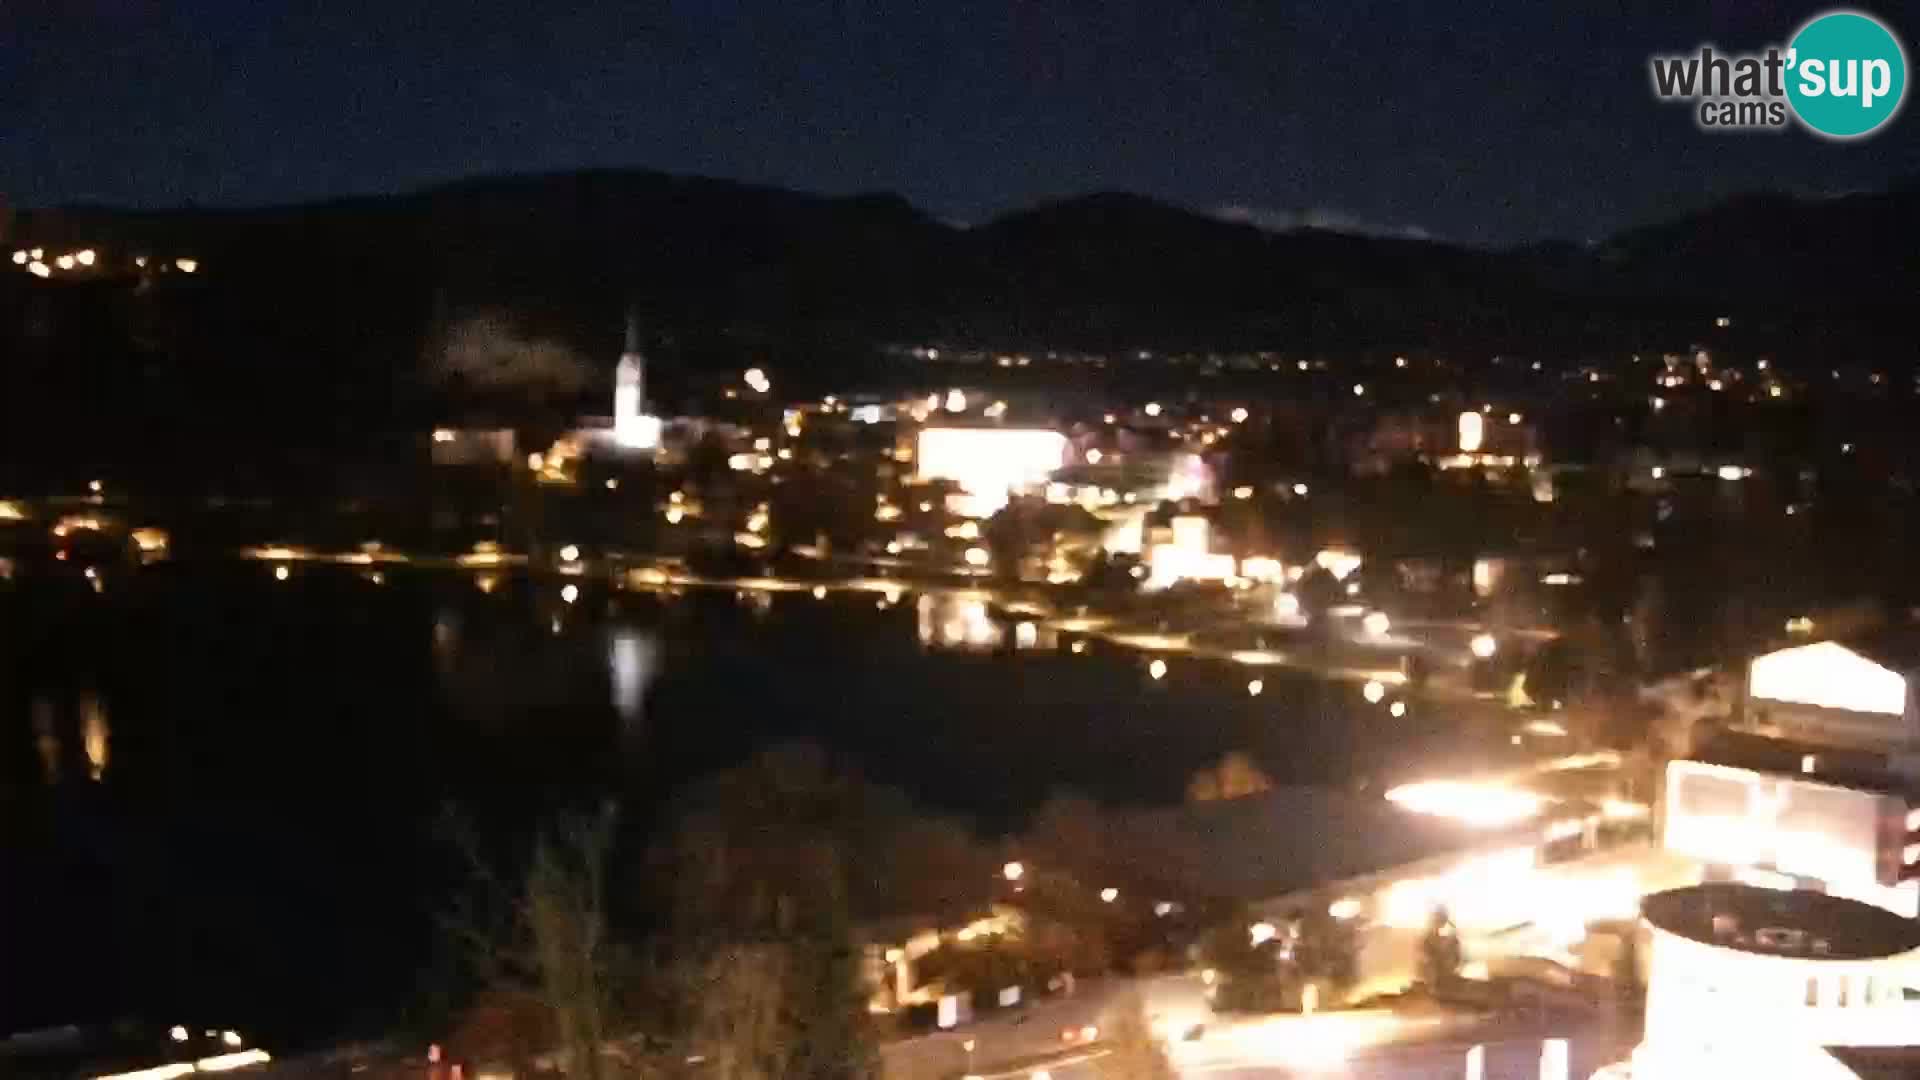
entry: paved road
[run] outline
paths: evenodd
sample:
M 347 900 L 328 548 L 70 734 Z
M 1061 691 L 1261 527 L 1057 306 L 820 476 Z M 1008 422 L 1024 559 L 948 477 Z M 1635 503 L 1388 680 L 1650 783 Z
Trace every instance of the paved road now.
M 1379 1048 L 1359 1052 L 1349 1058 L 1312 1061 L 1309 1055 L 1281 1055 L 1292 1060 L 1280 1060 L 1262 1053 L 1177 1052 L 1175 1065 L 1180 1076 L 1192 1080 L 1461 1080 L 1466 1076 L 1467 1043 Z M 1540 1075 L 1541 1041 L 1529 1038 L 1484 1044 L 1483 1080 L 1536 1080 Z M 1570 1040 L 1570 1080 L 1585 1080 L 1599 1066 L 1616 1059 L 1602 1040 Z M 1085 1061 L 1047 1069 L 1051 1080 L 1100 1080 L 1098 1061 Z M 1032 1072 L 1020 1070 L 995 1080 L 1027 1080 Z
M 1169 977 L 1136 983 L 1118 980 L 1088 986 L 1074 998 L 1029 1009 L 1024 1023 L 1005 1018 L 888 1047 L 889 1066 L 912 1066 L 911 1077 L 955 1076 L 968 1066 L 960 1040 L 975 1040 L 972 1072 L 992 1080 L 1030 1080 L 1040 1068 L 1054 1080 L 1096 1080 L 1100 1075 L 1097 1046 L 1090 1053 L 1060 1042 L 1061 1028 L 1101 1023 L 1112 1005 L 1128 992 L 1139 992 L 1156 1022 L 1178 1032 L 1200 1022 L 1208 1025 L 1200 1039 L 1173 1043 L 1173 1059 L 1181 1076 L 1209 1080 L 1268 1078 L 1383 1080 L 1462 1080 L 1469 1046 L 1484 1046 L 1484 1080 L 1537 1080 L 1544 1037 L 1568 1039 L 1571 1080 L 1585 1080 L 1596 1068 L 1623 1056 L 1631 1036 L 1600 1021 L 1545 1026 L 1536 1018 L 1493 1021 L 1440 1017 L 1408 1018 L 1381 1012 L 1331 1013 L 1309 1017 L 1289 1016 L 1234 1023 L 1214 1021 L 1207 1009 L 1198 979 Z M 1045 1053 L 1054 1057 L 1034 1065 L 1034 1058 Z
M 1138 994 L 1151 1021 L 1167 1030 L 1180 1031 L 1212 1020 L 1200 979 L 1180 974 L 1147 980 L 1116 979 L 1083 981 L 1074 996 L 1047 1000 L 1015 1014 L 995 1017 L 949 1032 L 942 1032 L 890 1044 L 883 1050 L 888 1066 L 900 1075 L 917 1078 L 956 1074 L 968 1068 L 980 1076 L 1006 1072 L 1008 1063 L 1023 1062 L 1049 1055 L 1076 1056 L 1080 1051 L 1078 1036 L 1086 1026 L 1100 1027 L 1109 1023 L 1109 1014 L 1118 1002 Z M 1073 1042 L 1061 1038 L 1065 1031 L 1076 1033 Z M 975 1045 L 970 1056 L 963 1046 L 968 1040 Z M 1031 1069 L 1015 1073 L 1024 1077 Z

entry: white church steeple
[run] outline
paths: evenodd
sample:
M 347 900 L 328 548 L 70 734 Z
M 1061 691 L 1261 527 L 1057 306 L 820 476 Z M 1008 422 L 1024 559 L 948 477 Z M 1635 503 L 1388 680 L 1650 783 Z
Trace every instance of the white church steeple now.
M 630 309 L 628 313 L 624 350 L 617 366 L 614 396 L 614 440 L 617 445 L 631 449 L 652 449 L 659 444 L 661 426 L 658 418 L 645 413 L 645 358 L 640 350 L 638 314 Z

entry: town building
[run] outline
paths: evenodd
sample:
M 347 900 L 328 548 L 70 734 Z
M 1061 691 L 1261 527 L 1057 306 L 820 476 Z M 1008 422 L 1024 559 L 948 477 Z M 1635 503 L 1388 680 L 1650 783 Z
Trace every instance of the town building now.
M 1803 891 L 1784 892 L 1724 882 L 1677 889 L 1647 896 L 1640 907 L 1648 938 L 1646 1010 L 1642 1043 L 1631 1053 L 1630 1074 L 1616 1067 L 1600 1075 L 1628 1074 L 1635 1080 L 1678 1080 L 1712 1076 L 1740 1077 L 1744 1080 L 1846 1078 L 1882 1074 L 1850 1065 L 1920 1045 L 1920 1003 L 1908 999 L 1920 982 L 1920 923 L 1847 899 Z
M 1920 777 L 1920 713 L 1911 690 L 1912 675 L 1920 669 L 1920 629 L 1898 627 L 1787 647 L 1755 657 L 1748 666 L 1745 703 L 1737 727 L 1755 734 L 1832 748 L 1906 776 Z

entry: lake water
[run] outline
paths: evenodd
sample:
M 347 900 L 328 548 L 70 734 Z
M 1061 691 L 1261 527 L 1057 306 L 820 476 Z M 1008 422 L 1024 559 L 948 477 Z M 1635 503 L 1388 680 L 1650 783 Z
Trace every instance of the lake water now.
M 1015 827 L 1051 791 L 1067 787 L 1109 803 L 1176 803 L 1193 771 L 1231 749 L 1247 749 L 1276 780 L 1346 783 L 1416 749 L 1448 723 L 1431 709 L 1394 721 L 1347 685 L 1175 656 L 1164 679 L 1150 679 L 1142 656 L 994 616 L 976 599 L 945 593 L 692 590 L 677 596 L 614 590 L 603 583 L 467 573 L 296 564 L 283 582 L 264 563 L 176 562 L 109 574 L 97 591 L 81 578 L 19 580 L 0 591 L 0 1030 L 138 1014 L 151 1021 L 243 1025 L 269 1041 L 392 1027 L 434 953 L 434 923 L 455 873 L 444 813 L 452 806 L 490 836 L 511 836 L 556 811 L 619 798 L 637 830 L 673 787 L 782 738 L 810 738 L 929 808 L 968 816 L 988 836 Z

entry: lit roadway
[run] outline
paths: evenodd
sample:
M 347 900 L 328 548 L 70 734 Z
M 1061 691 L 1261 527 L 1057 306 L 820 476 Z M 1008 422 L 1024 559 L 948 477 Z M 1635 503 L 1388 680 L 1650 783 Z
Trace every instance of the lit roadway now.
M 1308 1024 L 1324 1018 L 1290 1018 L 1275 1022 L 1269 1045 L 1254 1045 L 1265 1040 L 1206 1038 L 1177 1047 L 1172 1055 L 1179 1076 L 1193 1078 L 1272 1078 L 1382 1080 L 1459 1080 L 1466 1076 L 1466 1058 L 1472 1043 L 1457 1039 L 1348 1048 L 1318 1044 L 1312 1034 L 1288 1032 L 1287 1027 Z M 1483 1046 L 1483 1077 L 1533 1080 L 1540 1075 L 1542 1040 L 1538 1037 L 1493 1038 L 1490 1032 Z M 1562 1033 L 1569 1037 L 1570 1080 L 1586 1080 L 1601 1066 L 1625 1057 L 1611 1039 L 1599 1034 Z M 1099 1062 L 1095 1059 L 1044 1067 L 1053 1080 L 1099 1080 Z M 1018 1069 L 1006 1072 L 982 1072 L 981 1076 L 1004 1080 L 1030 1080 L 1032 1069 Z
M 1635 1033 L 1599 1018 L 1557 1021 L 1530 1015 L 1506 1018 L 1395 1015 L 1381 1010 L 1225 1020 L 1211 1016 L 1197 978 L 1174 976 L 1134 983 L 1120 980 L 1086 984 L 1075 998 L 1046 1002 L 1021 1013 L 889 1045 L 885 1057 L 897 1076 L 956 1078 L 968 1068 L 963 1040 L 975 1041 L 971 1071 L 986 1080 L 1029 1080 L 1042 1071 L 1053 1080 L 1097 1080 L 1103 1048 L 1097 1042 L 1088 1048 L 1062 1042 L 1061 1031 L 1106 1023 L 1108 1008 L 1128 990 L 1139 989 L 1155 1025 L 1177 1033 L 1170 1054 L 1181 1077 L 1217 1078 L 1287 1077 L 1314 1080 L 1346 1077 L 1403 1080 L 1461 1080 L 1470 1046 L 1483 1045 L 1485 1078 L 1538 1078 L 1544 1038 L 1567 1038 L 1571 1080 L 1586 1080 L 1600 1066 L 1623 1058 Z M 1177 1034 L 1196 1024 L 1207 1025 L 1197 1039 L 1179 1039 Z

